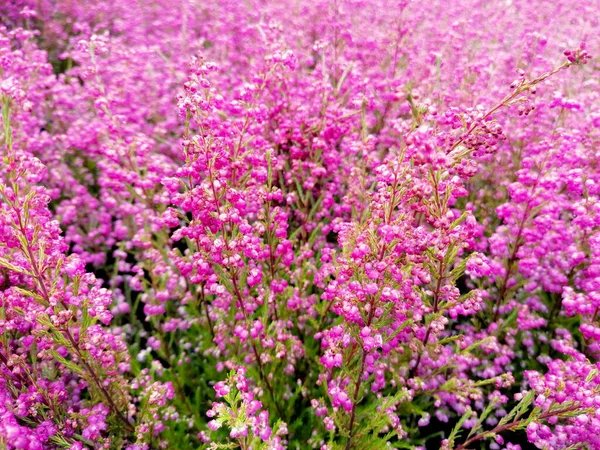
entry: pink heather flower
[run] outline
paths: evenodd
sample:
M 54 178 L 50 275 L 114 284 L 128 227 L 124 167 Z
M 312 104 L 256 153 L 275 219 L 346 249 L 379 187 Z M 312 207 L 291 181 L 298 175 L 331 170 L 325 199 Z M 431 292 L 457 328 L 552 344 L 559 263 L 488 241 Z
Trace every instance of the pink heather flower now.
M 229 392 L 229 387 L 227 383 L 223 382 L 217 382 L 214 387 L 215 391 L 216 392 L 218 397 L 222 397 L 226 396 Z
M 472 0 L 413 2 L 398 0 L 216 2 L 34 1 L 0 2 L 0 143 L 3 159 L 0 174 L 0 441 L 11 448 L 45 449 L 57 445 L 138 450 L 184 444 L 282 449 L 310 431 L 307 448 L 367 448 L 375 437 L 428 448 L 431 416 L 442 422 L 442 449 L 469 447 L 465 432 L 450 440 L 449 433 L 460 418 L 481 446 L 516 450 L 510 431 L 524 428 L 531 444 L 542 449 L 600 448 L 600 376 L 600 163 L 597 147 L 600 118 L 596 59 L 591 56 L 598 44 L 596 3 L 577 0 L 482 5 Z M 531 406 L 517 418 L 510 410 L 531 396 Z M 490 404 L 493 410 L 481 424 L 478 419 Z

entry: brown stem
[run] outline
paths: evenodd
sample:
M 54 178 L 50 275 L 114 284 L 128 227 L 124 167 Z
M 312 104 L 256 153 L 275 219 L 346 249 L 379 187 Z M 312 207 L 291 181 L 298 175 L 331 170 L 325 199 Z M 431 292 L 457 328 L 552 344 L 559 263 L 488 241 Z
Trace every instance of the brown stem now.
M 73 347 L 78 357 L 92 378 L 94 382 L 105 398 L 112 410 L 125 425 L 129 432 L 133 432 L 136 430 L 122 413 L 115 403 L 111 395 L 102 384 L 95 371 L 85 359 L 85 358 L 77 343 L 68 328 L 64 331 L 67 338 Z
M 507 263 L 506 273 L 503 279 L 502 285 L 495 304 L 493 310 L 494 308 L 493 322 L 497 322 L 500 313 L 500 309 L 505 299 L 508 288 L 508 282 L 512 273 L 512 269 L 514 264 L 516 260 L 516 255 L 520 247 L 521 246 L 519 242 L 521 237 L 526 219 L 524 218 L 521 223 L 515 244 L 515 245 Z
M 270 393 L 276 408 L 280 416 L 283 417 L 282 411 L 277 401 L 276 400 L 274 391 L 268 379 L 264 373 L 262 362 L 255 343 L 250 336 L 250 344 L 258 364 L 260 378 L 265 384 Z M 248 331 L 250 327 L 249 320 L 243 299 L 237 283 L 237 272 L 228 267 L 234 289 L 235 294 L 242 310 Z M 214 181 L 211 176 L 210 180 L 216 208 L 219 215 L 221 210 L 220 205 L 214 184 Z M 225 232 L 225 228 L 223 228 L 223 239 L 225 247 L 228 252 L 230 251 L 229 241 Z
M 530 190 L 530 197 L 526 205 L 522 220 L 519 225 L 519 228 L 513 249 L 507 263 L 507 270 L 497 299 L 493 309 L 494 309 L 493 322 L 497 322 L 500 313 L 500 309 L 505 299 L 508 289 L 507 285 L 511 275 L 518 251 L 523 244 L 521 240 L 525 226 L 532 208 L 531 205 L 532 199 L 531 197 L 538 185 L 541 177 L 541 172 Z M 543 167 L 546 164 L 548 156 L 547 156 L 543 163 Z
M 363 351 L 360 369 L 357 375 L 357 380 L 356 378 L 353 399 L 353 403 L 350 420 L 349 427 L 349 436 L 346 445 L 345 450 L 349 450 L 351 446 L 353 435 L 356 412 L 357 405 L 365 367 L 367 352 Z M 370 304 L 369 317 L 368 315 L 367 327 L 371 326 L 373 320 L 375 308 L 375 301 L 376 297 L 373 294 Z
M 87 362 L 83 356 L 78 346 L 67 327 L 65 334 L 70 341 L 80 360 L 98 388 L 102 392 L 113 411 L 121 421 L 123 421 L 128 431 L 132 432 L 136 430 L 119 410 L 111 396 L 100 381 L 98 376 L 95 371 Z M 24 248 L 26 252 L 33 272 L 33 276 L 37 283 L 40 289 L 42 297 L 46 302 L 50 304 L 50 296 L 46 287 L 44 277 L 39 268 L 28 241 L 26 238 Z M 17 217 L 20 232 L 25 239 L 27 234 L 18 208 L 13 207 Z M 62 303 L 63 309 L 68 310 L 66 305 Z
M 275 279 L 275 261 L 272 242 L 274 233 L 271 232 L 271 219 L 270 200 L 268 200 L 266 204 L 266 225 L 267 225 L 265 233 L 267 238 L 267 243 L 269 250 L 269 259 L 268 261 L 270 277 L 270 281 L 273 282 Z M 276 299 L 273 309 L 275 320 L 279 320 L 277 310 L 277 304 Z
M 504 425 L 498 426 L 492 430 L 480 433 L 472 437 L 456 448 L 455 450 L 466 450 L 468 446 L 472 443 L 486 438 L 493 434 L 497 434 L 517 428 L 524 423 L 526 419 L 520 419 Z M 580 405 L 573 405 L 557 411 L 549 411 L 540 415 L 538 420 L 542 420 L 565 413 L 568 413 L 578 409 Z
M 361 361 L 360 369 L 357 375 L 353 396 L 353 402 L 349 426 L 349 435 L 345 449 L 348 450 L 351 448 L 353 436 L 357 405 L 366 361 L 367 353 L 363 350 Z M 383 218 L 387 220 L 386 224 L 390 222 L 394 206 L 398 177 L 395 174 L 394 184 L 392 190 L 392 195 L 390 203 L 389 215 Z M 374 318 L 376 297 L 374 294 L 371 298 L 368 318 L 367 321 L 367 327 L 370 327 Z M 378 262 L 382 262 L 388 249 L 388 245 L 384 243 L 379 251 Z M 352 354 L 355 350 L 353 347 Z
M 256 359 L 259 370 L 259 374 L 261 379 L 265 384 L 272 398 L 276 408 L 280 417 L 283 418 L 283 414 L 277 401 L 275 395 L 274 391 L 268 379 L 265 375 L 261 359 L 255 343 L 251 336 L 249 336 L 250 344 Z M 250 328 L 247 313 L 243 299 L 240 291 L 237 284 L 237 273 L 230 271 L 232 278 L 232 282 L 236 296 L 240 304 L 246 323 L 247 327 Z
M 323 329 L 325 322 L 326 317 L 330 310 L 334 302 L 332 299 L 327 305 L 325 310 L 321 317 L 317 331 L 318 332 L 320 333 Z
M 200 295 L 201 305 L 200 307 L 204 306 L 205 313 L 209 326 L 210 333 L 213 340 L 214 340 L 215 336 L 214 327 L 211 319 L 209 313 L 208 307 L 208 303 L 205 296 L 205 283 L 203 283 L 202 282 Z
M 570 61 L 565 63 L 549 72 L 546 73 L 538 77 L 531 81 L 526 82 L 524 81 L 511 92 L 504 97 L 501 101 L 489 110 L 477 121 L 473 122 L 465 134 L 462 135 L 452 146 L 450 151 L 455 149 L 466 140 L 467 137 L 479 127 L 481 123 L 485 121 L 489 117 L 498 110 L 507 105 L 521 93 L 545 80 L 549 77 L 573 65 Z
M 439 299 L 441 288 L 442 283 L 445 278 L 443 275 L 445 269 L 443 261 L 440 261 L 438 271 L 439 271 L 438 276 L 439 275 L 434 293 L 434 297 L 433 314 L 437 314 L 439 307 Z M 423 351 L 418 353 L 417 359 L 415 364 L 409 373 L 409 379 L 415 376 L 421 361 L 424 351 L 430 337 L 431 331 L 431 321 L 427 327 L 425 335 L 423 341 Z

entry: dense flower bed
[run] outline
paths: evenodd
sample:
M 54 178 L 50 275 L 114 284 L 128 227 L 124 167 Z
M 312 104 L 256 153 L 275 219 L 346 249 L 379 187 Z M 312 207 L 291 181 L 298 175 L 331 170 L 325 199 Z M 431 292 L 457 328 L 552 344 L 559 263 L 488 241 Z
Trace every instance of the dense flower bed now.
M 599 46 L 600 10 L 596 2 L 579 0 L 430 0 L 216 0 L 9 0 L 0 2 L 0 104 L 2 109 L 0 183 L 0 449 L 324 449 L 600 449 L 600 65 L 590 56 Z

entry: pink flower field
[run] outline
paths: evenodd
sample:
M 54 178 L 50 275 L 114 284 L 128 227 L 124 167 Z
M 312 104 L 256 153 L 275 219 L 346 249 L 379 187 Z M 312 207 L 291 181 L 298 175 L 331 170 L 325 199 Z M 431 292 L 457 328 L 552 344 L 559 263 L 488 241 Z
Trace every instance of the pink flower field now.
M 600 59 L 600 0 L 0 0 L 0 450 L 116 449 L 365 450 L 600 450 Z

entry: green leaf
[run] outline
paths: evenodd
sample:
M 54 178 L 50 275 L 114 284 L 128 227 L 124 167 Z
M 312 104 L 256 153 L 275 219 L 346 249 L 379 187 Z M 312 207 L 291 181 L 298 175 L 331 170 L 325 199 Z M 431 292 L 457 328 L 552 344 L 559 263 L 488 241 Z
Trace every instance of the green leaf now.
M 56 350 L 52 349 L 51 348 L 50 352 L 56 360 L 66 367 L 70 369 L 71 371 L 76 373 L 80 375 L 84 375 L 85 373 L 81 368 L 71 361 L 68 360 L 58 354 Z
M 535 391 L 531 391 L 526 394 L 514 408 L 505 416 L 499 422 L 498 426 L 502 426 L 510 422 L 514 418 L 518 418 L 523 415 L 523 414 L 529 407 L 534 397 Z
M 462 427 L 465 421 L 473 415 L 473 413 L 470 408 L 468 408 L 456 424 L 449 436 L 448 438 L 450 446 L 450 448 L 453 448 L 454 442 L 457 436 L 458 437 Z
M 28 297 L 31 297 L 39 303 L 45 306 L 48 304 L 43 297 L 36 293 L 19 287 L 15 287 L 14 289 L 21 294 Z
M 81 331 L 83 334 L 89 327 L 95 324 L 97 320 L 95 317 L 90 316 L 87 306 L 83 306 L 82 309 Z
M 496 401 L 492 400 L 488 404 L 485 409 L 481 414 L 476 424 L 471 430 L 467 437 L 467 439 L 468 439 L 474 435 L 481 427 L 484 421 L 489 415 L 492 411 L 497 405 Z
M 451 279 L 452 283 L 455 283 L 464 273 L 466 269 L 468 258 L 464 258 L 450 273 L 449 278 Z
M 25 270 L 10 263 L 5 259 L 4 258 L 0 258 L 0 266 L 2 266 L 14 272 L 28 275 L 32 275 L 29 272 Z
M 494 340 L 494 337 L 490 336 L 487 337 L 482 339 L 475 342 L 464 349 L 459 353 L 464 354 L 465 354 L 470 352 L 476 348 L 482 345 L 492 341 Z

